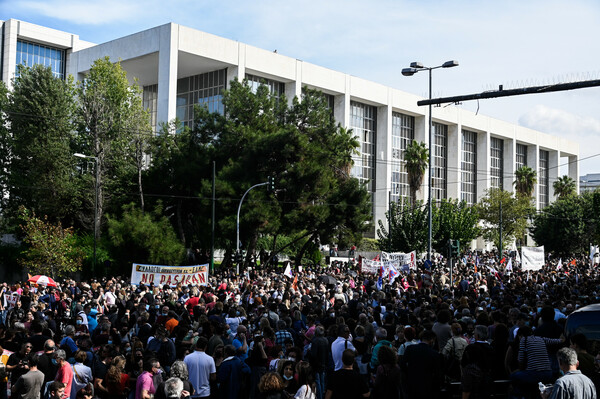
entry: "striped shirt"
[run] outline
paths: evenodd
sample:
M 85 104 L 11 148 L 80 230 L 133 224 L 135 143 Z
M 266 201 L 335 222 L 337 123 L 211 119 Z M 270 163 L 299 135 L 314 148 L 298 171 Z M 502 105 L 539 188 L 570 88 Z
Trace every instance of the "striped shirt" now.
M 544 337 L 532 336 L 528 336 L 522 338 L 519 344 L 518 362 L 526 362 L 526 370 L 531 371 L 544 371 L 551 370 L 551 367 L 547 350 L 546 345 L 558 344 L 562 343 L 561 339 L 553 339 Z

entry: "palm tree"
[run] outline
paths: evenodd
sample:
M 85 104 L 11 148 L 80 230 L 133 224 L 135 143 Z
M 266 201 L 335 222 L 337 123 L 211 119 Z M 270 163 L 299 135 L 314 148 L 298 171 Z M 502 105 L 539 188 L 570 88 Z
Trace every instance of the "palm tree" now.
M 404 155 L 405 165 L 408 176 L 408 181 L 411 194 L 411 200 L 414 205 L 416 202 L 416 194 L 420 189 L 422 185 L 424 176 L 428 163 L 429 152 L 424 142 L 419 142 L 414 140 L 405 148 Z
M 523 166 L 515 171 L 515 179 L 514 183 L 517 195 L 523 197 L 532 197 L 533 192 L 535 185 L 537 182 L 537 175 L 536 171 L 531 168 L 527 166 Z
M 561 199 L 571 195 L 575 194 L 576 190 L 576 184 L 574 180 L 566 175 L 558 178 L 553 184 L 554 191 L 554 195 Z

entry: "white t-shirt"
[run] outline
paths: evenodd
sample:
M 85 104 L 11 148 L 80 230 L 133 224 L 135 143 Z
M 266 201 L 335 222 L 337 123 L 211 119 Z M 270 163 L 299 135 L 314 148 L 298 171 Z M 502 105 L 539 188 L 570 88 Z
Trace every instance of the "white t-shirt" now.
M 188 369 L 189 376 L 189 380 L 194 388 L 195 392 L 195 396 L 204 397 L 210 396 L 210 387 L 209 383 L 210 379 L 210 374 L 216 373 L 215 363 L 213 358 L 202 351 L 195 351 L 184 358 L 184 362 Z
M 294 397 L 294 399 L 316 399 L 316 397 L 315 392 L 311 389 L 305 384 L 300 387 Z

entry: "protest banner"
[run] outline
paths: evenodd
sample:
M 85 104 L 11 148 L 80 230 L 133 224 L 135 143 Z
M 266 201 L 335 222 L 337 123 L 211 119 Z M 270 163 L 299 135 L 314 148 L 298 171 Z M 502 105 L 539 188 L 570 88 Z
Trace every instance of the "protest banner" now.
M 380 261 L 371 260 L 367 259 L 362 259 L 362 263 L 361 272 L 367 274 L 378 274 L 380 269 L 382 266 L 382 262 Z
M 416 268 L 416 251 L 412 251 L 408 253 L 402 253 L 398 252 L 394 253 L 389 253 L 382 251 L 381 255 L 381 259 L 385 261 L 393 261 L 397 260 L 400 266 L 409 265 L 409 268 L 415 270 Z
M 21 296 L 17 293 L 13 293 L 10 295 L 5 295 L 5 297 L 7 301 L 9 309 L 13 309 L 15 306 L 20 297 Z
M 206 285 L 208 281 L 208 264 L 203 265 L 183 266 L 170 266 L 152 265 L 136 264 L 134 263 L 132 267 L 131 282 L 134 285 L 155 283 L 154 285 L 165 285 L 175 286 L 180 283 L 183 285 Z
M 526 271 L 531 270 L 535 271 L 542 269 L 545 263 L 544 258 L 544 245 L 539 247 L 522 247 L 522 270 Z

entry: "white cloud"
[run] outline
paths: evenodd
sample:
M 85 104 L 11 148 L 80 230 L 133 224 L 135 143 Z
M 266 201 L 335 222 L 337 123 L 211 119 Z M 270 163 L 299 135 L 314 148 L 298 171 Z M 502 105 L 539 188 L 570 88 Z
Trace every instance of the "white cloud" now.
M 580 145 L 580 174 L 595 173 L 599 173 L 598 164 L 600 149 L 600 120 L 593 117 L 577 115 L 564 110 L 552 108 L 541 105 L 537 105 L 519 118 L 519 123 L 523 126 L 578 142 Z

